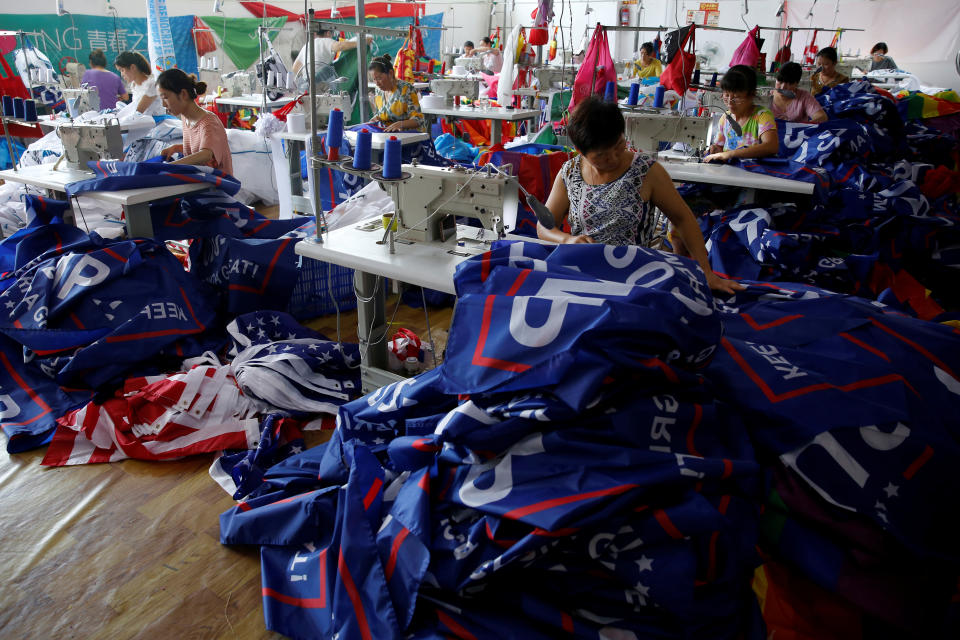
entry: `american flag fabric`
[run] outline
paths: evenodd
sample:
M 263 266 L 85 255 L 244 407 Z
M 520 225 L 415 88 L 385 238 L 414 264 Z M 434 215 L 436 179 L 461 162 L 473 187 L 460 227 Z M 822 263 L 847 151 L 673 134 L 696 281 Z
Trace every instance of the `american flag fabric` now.
M 130 378 L 114 396 L 102 403 L 92 402 L 83 407 L 69 412 L 58 420 L 58 428 L 43 461 L 43 465 L 58 466 L 115 461 L 130 458 L 145 460 L 169 460 L 195 454 L 230 449 L 248 449 L 256 446 L 260 438 L 260 424 L 256 404 L 244 396 L 237 385 L 229 366 L 199 365 L 187 371 L 167 376 Z
M 200 183 L 206 183 L 231 195 L 235 195 L 240 190 L 240 182 L 234 177 L 214 168 L 204 166 L 163 163 L 111 161 L 89 161 L 88 165 L 97 177 L 67 184 L 65 188 L 68 196 L 72 197 L 90 191 L 113 191 L 160 186 L 171 186 Z
M 260 402 L 271 411 L 277 411 L 290 415 L 303 415 L 321 413 L 336 414 L 339 406 L 357 397 L 360 391 L 359 346 L 354 343 L 338 343 L 300 325 L 288 313 L 273 311 L 258 311 L 239 316 L 226 327 L 234 343 L 231 353 L 236 353 L 232 363 L 238 383 L 248 396 Z

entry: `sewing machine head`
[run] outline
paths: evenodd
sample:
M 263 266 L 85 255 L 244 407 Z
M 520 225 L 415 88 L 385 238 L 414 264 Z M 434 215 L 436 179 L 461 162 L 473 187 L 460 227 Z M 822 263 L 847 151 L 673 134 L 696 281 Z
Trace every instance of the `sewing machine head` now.
M 465 68 L 469 72 L 478 72 L 484 69 L 483 68 L 482 57 L 478 55 L 469 57 L 463 56 L 455 58 L 455 66 L 460 66 Z
M 533 68 L 533 73 L 541 90 L 548 89 L 554 85 L 564 83 L 571 84 L 575 78 L 577 73 L 577 68 L 569 65 L 565 66 L 551 65 L 544 65 Z
M 86 85 L 82 85 L 79 89 L 63 89 L 62 92 L 68 111 L 71 117 L 76 117 L 89 111 L 100 111 L 100 100 L 97 88 Z
M 344 93 L 324 93 L 315 95 L 315 103 L 316 107 L 314 111 L 318 117 L 318 128 L 328 121 L 330 112 L 334 109 L 338 109 L 345 113 L 350 113 L 353 107 L 350 94 Z M 308 101 L 305 97 L 304 102 L 304 110 L 306 117 L 305 123 L 308 129 L 310 128 L 311 113 L 306 104 Z
M 234 71 L 221 76 L 224 88 L 226 88 L 230 96 L 235 97 L 246 95 L 253 95 L 257 93 L 257 77 L 255 73 L 239 71 Z
M 75 89 L 80 88 L 82 77 L 87 68 L 82 64 L 78 62 L 68 62 L 65 66 L 65 72 L 61 74 L 61 80 L 64 87 Z
M 681 116 L 675 112 L 666 110 L 638 109 L 623 112 L 626 122 L 626 138 L 634 148 L 650 153 L 656 152 L 660 142 L 681 142 L 698 149 L 709 145 L 712 117 Z
M 446 106 L 453 106 L 455 96 L 460 96 L 468 99 L 475 100 L 479 98 L 480 91 L 479 87 L 481 83 L 477 80 L 465 79 L 434 79 L 430 81 L 431 91 L 435 94 L 444 96 Z
M 470 170 L 457 167 L 441 167 L 418 165 L 403 165 L 402 171 L 410 177 L 402 181 L 381 182 L 394 201 L 399 219 L 397 236 L 420 242 L 443 242 L 456 234 L 456 216 L 478 219 L 483 227 L 501 236 L 515 230 L 518 201 L 518 186 L 516 178 L 486 170 Z
M 123 158 L 123 142 L 119 122 L 115 119 L 109 122 L 75 122 L 60 124 L 57 129 L 58 134 L 62 141 L 67 163 L 70 168 L 84 171 L 88 170 L 88 162 L 111 159 L 118 160 Z

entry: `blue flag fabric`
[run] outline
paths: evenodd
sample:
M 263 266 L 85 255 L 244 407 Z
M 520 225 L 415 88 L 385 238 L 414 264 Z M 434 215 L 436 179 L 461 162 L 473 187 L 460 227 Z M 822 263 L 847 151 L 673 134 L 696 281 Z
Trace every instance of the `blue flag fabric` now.
M 291 415 L 323 413 L 335 414 L 339 406 L 355 398 L 360 391 L 360 347 L 354 343 L 339 343 L 326 339 L 323 335 L 300 326 L 290 315 L 282 312 L 259 311 L 240 316 L 228 325 L 227 330 L 233 339 L 233 351 L 237 352 L 232 364 L 238 384 L 245 394 L 267 406 L 269 410 Z
M 22 347 L 5 336 L 0 337 L 0 424 L 8 439 L 6 449 L 8 453 L 19 453 L 47 444 L 51 439 L 56 427 L 56 420 L 69 411 L 85 404 L 91 400 L 92 392 L 62 388 L 41 370 L 36 360 L 26 362 L 21 355 Z
M 451 366 L 444 368 L 443 386 L 447 393 L 472 393 L 497 389 L 504 391 L 553 385 L 570 374 L 586 392 L 600 383 L 615 362 L 622 365 L 649 358 L 693 368 L 707 364 L 722 329 L 711 305 L 712 297 L 697 263 L 674 255 L 636 247 L 562 245 L 554 247 L 533 243 L 514 243 L 459 264 L 455 281 L 459 298 L 449 339 Z M 631 326 L 647 326 L 651 336 L 650 344 L 625 329 Z M 609 347 L 609 358 L 598 359 L 591 356 L 600 339 Z M 571 406 L 580 406 L 589 396 L 567 396 Z
M 139 188 L 190 184 L 197 183 L 206 183 L 233 196 L 240 190 L 240 182 L 235 178 L 211 167 L 162 163 L 110 161 L 91 161 L 87 164 L 97 177 L 68 184 L 66 188 L 67 195 L 71 197 L 90 191 L 118 191 Z
M 74 226 L 63 222 L 65 213 L 70 207 L 69 202 L 57 200 L 30 194 L 23 196 L 28 220 L 27 226 L 0 242 L 0 273 L 6 274 L 24 265 L 41 253 L 45 252 L 49 247 L 74 243 L 87 235 Z M 0 281 L 0 287 L 9 286 L 13 281 L 7 278 Z
M 541 313 L 529 319 L 536 327 L 545 323 L 540 307 L 575 295 L 589 300 L 569 302 L 559 323 L 565 333 L 589 323 L 575 307 L 582 306 L 594 317 L 595 341 L 603 334 L 623 351 L 609 365 L 590 353 L 589 342 L 544 341 L 536 357 L 548 361 L 562 353 L 575 354 L 554 379 L 536 384 L 523 369 L 470 372 L 473 362 L 459 359 L 451 341 L 442 367 L 389 386 L 341 407 L 335 436 L 322 448 L 291 457 L 266 472 L 261 488 L 221 518 L 222 542 L 263 544 L 265 607 L 268 627 L 298 638 L 317 632 L 327 637 L 393 637 L 417 631 L 469 629 L 480 637 L 502 637 L 504 627 L 489 633 L 481 621 L 519 601 L 528 620 L 510 616 L 510 629 L 537 630 L 540 638 L 573 627 L 589 638 L 611 631 L 662 632 L 664 638 L 710 632 L 713 637 L 736 637 L 746 628 L 752 601 L 744 587 L 755 564 L 756 514 L 750 496 L 758 496 L 758 471 L 743 424 L 726 408 L 714 402 L 700 370 L 707 364 L 721 331 L 703 276 L 693 263 L 648 250 L 614 251 L 594 244 L 578 251 L 532 245 L 506 245 L 462 267 L 455 280 L 462 299 L 515 298 Z M 469 344 L 471 333 L 509 333 L 508 318 L 484 326 L 458 309 L 452 330 Z M 347 627 L 335 603 L 349 600 L 354 628 Z M 584 571 L 601 577 L 584 590 Z M 309 557 L 309 571 L 294 571 L 303 557 Z M 726 425 L 722 431 L 699 428 L 718 421 Z M 417 613 L 430 602 L 439 603 L 422 618 Z M 543 599 L 518 596 L 543 590 L 548 583 Z M 667 324 L 658 317 L 667 312 L 680 319 Z M 460 613 L 445 617 L 449 602 Z M 342 555 L 333 571 L 334 551 Z M 348 548 L 342 530 L 351 530 Z
M 268 218 L 231 197 L 220 189 L 212 189 L 208 191 L 152 203 L 150 211 L 153 223 L 154 238 L 162 240 L 176 240 L 214 237 L 220 235 L 228 237 L 259 239 L 274 239 L 301 227 L 313 218 L 298 216 L 282 220 Z
M 59 383 L 94 388 L 122 375 L 141 362 L 181 338 L 202 333 L 213 318 L 213 310 L 207 307 L 194 282 L 163 244 L 152 241 L 106 241 L 93 234 L 68 245 L 59 245 L 41 254 L 12 274 L 13 283 L 0 296 L 7 315 L 0 317 L 0 331 L 24 346 L 24 356 L 36 359 L 42 369 Z

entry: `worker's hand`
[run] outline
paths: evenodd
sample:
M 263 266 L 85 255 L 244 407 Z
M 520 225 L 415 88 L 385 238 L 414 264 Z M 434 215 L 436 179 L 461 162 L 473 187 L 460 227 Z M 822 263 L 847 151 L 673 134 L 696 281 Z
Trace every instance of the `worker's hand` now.
M 172 146 L 162 149 L 160 153 L 164 160 L 169 160 L 171 156 L 172 156 L 178 153 L 182 153 L 183 145 L 172 145 Z
M 718 153 L 712 153 L 708 155 L 703 158 L 703 162 L 727 162 L 734 158 L 732 151 L 723 151 Z
M 391 124 L 384 128 L 384 132 L 395 132 L 403 130 L 403 121 L 398 121 Z
M 568 235 L 564 240 L 564 244 L 589 243 L 597 243 L 594 239 L 588 235 L 584 234 L 579 235 Z
M 722 278 L 711 271 L 706 276 L 708 285 L 711 290 L 717 293 L 722 293 L 732 295 L 739 291 L 743 291 L 747 287 L 728 279 Z

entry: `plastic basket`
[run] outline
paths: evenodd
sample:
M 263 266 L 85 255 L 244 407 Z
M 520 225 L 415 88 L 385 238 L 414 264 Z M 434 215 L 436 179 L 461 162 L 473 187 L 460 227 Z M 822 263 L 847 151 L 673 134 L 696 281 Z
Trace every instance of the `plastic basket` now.
M 299 320 L 335 313 L 337 308 L 334 304 L 335 299 L 340 311 L 353 310 L 358 306 L 354 290 L 354 270 L 349 268 L 313 259 L 301 258 L 297 282 L 292 292 L 288 312 Z M 328 271 L 329 273 L 329 290 L 328 287 Z

